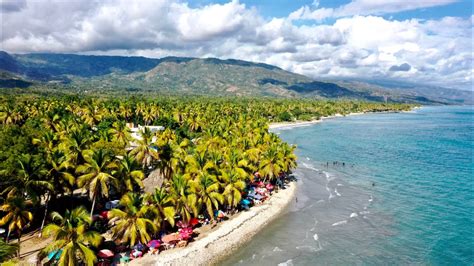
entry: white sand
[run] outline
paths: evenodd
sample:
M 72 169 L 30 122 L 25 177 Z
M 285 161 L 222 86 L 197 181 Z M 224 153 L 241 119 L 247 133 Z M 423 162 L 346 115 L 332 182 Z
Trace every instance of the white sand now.
M 285 190 L 281 190 L 277 193 L 273 194 L 270 199 L 261 205 L 252 207 L 249 211 L 242 212 L 236 215 L 229 220 L 222 223 L 214 230 L 210 232 L 203 238 L 191 243 L 186 248 L 177 248 L 163 252 L 158 255 L 153 255 L 147 254 L 142 258 L 131 261 L 130 265 L 205 265 L 216 264 L 221 260 L 236 250 L 243 244 L 248 241 L 267 224 L 277 217 L 286 210 L 287 205 L 293 200 L 297 187 L 296 182 L 291 182 Z
M 269 125 L 269 129 L 276 129 L 291 128 L 298 127 L 307 126 L 322 122 L 323 120 L 335 118 L 339 117 L 343 117 L 345 116 L 340 114 L 334 114 L 336 115 L 326 117 L 322 117 L 322 118 L 318 120 L 304 121 L 284 122 L 270 123 Z M 359 112 L 357 113 L 352 113 L 345 115 L 346 116 L 361 115 L 366 113 L 362 112 Z

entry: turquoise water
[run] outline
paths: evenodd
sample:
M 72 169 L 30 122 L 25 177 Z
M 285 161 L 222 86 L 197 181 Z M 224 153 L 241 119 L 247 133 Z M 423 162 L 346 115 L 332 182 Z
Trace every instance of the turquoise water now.
M 298 195 L 289 212 L 278 219 L 256 236 L 253 240 L 224 263 L 230 265 L 390 265 L 472 265 L 474 261 L 474 124 L 473 107 L 424 107 L 413 112 L 392 114 L 371 114 L 326 120 L 322 123 L 310 126 L 276 131 L 286 142 L 297 144 L 300 168 L 294 172 L 299 179 Z

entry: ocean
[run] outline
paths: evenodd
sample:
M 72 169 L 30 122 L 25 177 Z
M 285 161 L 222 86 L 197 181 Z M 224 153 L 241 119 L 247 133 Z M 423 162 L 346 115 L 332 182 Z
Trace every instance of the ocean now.
M 441 106 L 437 107 L 424 107 L 410 112 L 398 113 L 369 114 L 331 119 L 309 126 L 273 130 L 286 142 L 297 145 L 298 169 L 294 171 L 299 183 L 297 197 L 287 213 L 278 218 L 254 237 L 250 242 L 225 261 L 223 265 L 474 265 L 474 116 L 473 107 Z

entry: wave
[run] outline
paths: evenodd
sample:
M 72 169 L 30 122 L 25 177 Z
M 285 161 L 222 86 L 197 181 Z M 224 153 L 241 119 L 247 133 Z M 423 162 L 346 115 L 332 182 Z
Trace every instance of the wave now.
M 344 224 L 348 223 L 347 222 L 347 220 L 341 220 L 343 221 L 339 221 L 332 224 L 332 226 L 336 226 Z
M 292 259 L 290 259 L 286 261 L 278 264 L 278 266 L 292 266 L 294 265 L 292 261 Z

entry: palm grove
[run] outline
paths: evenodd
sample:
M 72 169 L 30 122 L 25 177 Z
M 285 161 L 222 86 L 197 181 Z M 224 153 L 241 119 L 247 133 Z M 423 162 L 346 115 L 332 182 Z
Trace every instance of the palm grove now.
M 96 259 L 94 250 L 102 241 L 101 235 L 106 229 L 95 224 L 92 219 L 98 205 L 112 199 L 120 199 L 119 207 L 111 210 L 109 218 L 116 220 L 112 228 L 113 238 L 131 246 L 139 242 L 145 243 L 161 230 L 172 229 L 177 219 L 186 222 L 200 214 L 205 214 L 212 218 L 216 209 L 235 209 L 240 202 L 242 193 L 255 172 L 259 172 L 264 179 L 271 180 L 283 172 L 288 172 L 296 166 L 295 148 L 280 140 L 277 135 L 268 131 L 268 122 L 316 119 L 337 113 L 369 111 L 406 110 L 408 105 L 339 101 L 335 102 L 304 100 L 201 98 L 181 98 L 167 97 L 153 100 L 133 99 L 114 100 L 70 97 L 53 98 L 21 97 L 0 97 L 0 226 L 7 229 L 6 242 L 0 240 L 0 262 L 19 253 L 19 246 L 10 242 L 13 235 L 20 242 L 22 232 L 39 228 L 43 237 L 52 237 L 52 241 L 40 254 L 62 249 L 60 264 L 93 263 Z M 143 181 L 156 168 L 164 182 L 150 193 L 144 193 Z M 141 138 L 133 139 L 126 122 L 144 125 L 162 125 L 164 130 L 153 133 L 147 128 L 139 132 Z

